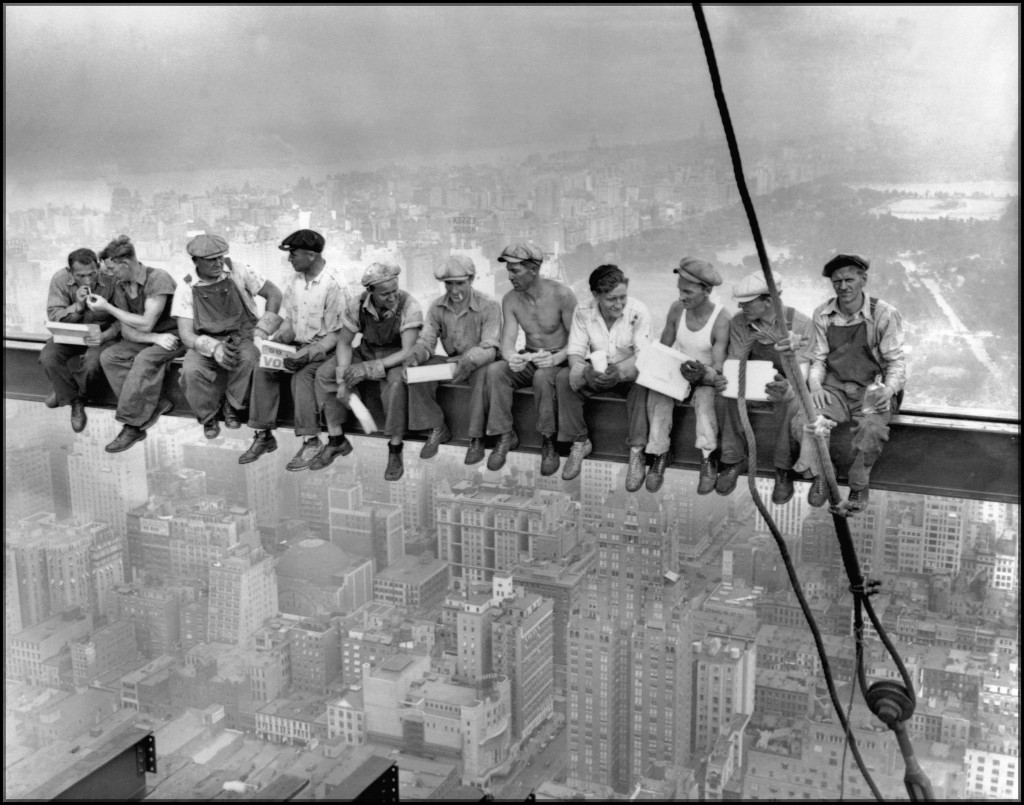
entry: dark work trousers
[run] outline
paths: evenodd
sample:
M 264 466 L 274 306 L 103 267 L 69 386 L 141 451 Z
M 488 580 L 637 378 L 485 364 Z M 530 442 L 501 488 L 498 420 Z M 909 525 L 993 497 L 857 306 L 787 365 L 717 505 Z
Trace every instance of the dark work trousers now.
M 248 408 L 253 371 L 259 362 L 259 352 L 250 338 L 243 338 L 236 348 L 238 363 L 234 368 L 226 369 L 219 365 L 213 357 L 206 357 L 191 349 L 185 355 L 179 381 L 182 390 L 198 420 L 203 423 L 215 416 L 221 408 L 221 401 L 225 396 L 235 410 Z
M 142 427 L 152 420 L 160 400 L 166 371 L 171 361 L 184 355 L 187 349 L 181 344 L 176 350 L 167 350 L 155 344 L 142 344 L 130 341 L 121 340 L 101 353 L 100 362 L 109 384 L 118 400 L 115 419 L 123 424 Z
M 410 432 L 438 428 L 445 424 L 443 411 L 436 401 L 438 382 L 426 382 L 420 383 L 408 384 L 408 425 Z M 471 390 L 468 430 L 469 438 L 482 438 L 485 434 L 486 407 L 487 395 L 486 374 L 487 364 L 473 371 L 467 380 Z M 447 358 L 435 355 L 420 366 L 445 364 Z
M 513 372 L 506 361 L 500 360 L 487 366 L 487 394 L 488 400 L 487 435 L 498 435 L 515 430 L 512 412 L 514 391 L 532 385 L 535 397 L 537 433 L 554 438 L 558 430 L 557 419 L 556 376 L 565 367 L 559 366 L 538 369 L 531 363 L 527 363 L 522 372 Z
M 789 400 L 776 402 L 750 401 L 746 403 L 748 412 L 760 410 L 772 410 L 774 442 L 773 463 L 775 468 L 788 470 L 793 467 L 798 446 L 791 436 L 791 424 L 798 406 L 795 397 Z M 715 401 L 715 409 L 721 431 L 721 463 L 728 464 L 744 463 L 747 455 L 746 439 L 739 413 L 737 400 L 717 395 Z
M 367 396 L 373 394 L 379 396 L 385 415 L 383 431 L 384 435 L 403 437 L 406 430 L 408 395 L 401 365 L 387 370 L 383 380 L 365 380 L 348 390 L 356 392 L 365 405 Z M 347 406 L 337 398 L 338 384 L 336 379 L 337 359 L 333 354 L 317 373 L 316 381 L 318 393 L 324 397 L 327 422 L 339 425 L 347 419 Z M 400 349 L 391 349 L 388 353 L 381 347 L 374 348 L 362 344 L 353 351 L 353 363 L 382 359 Z
M 297 371 L 292 373 L 256 367 L 253 372 L 250 406 L 249 427 L 258 430 L 271 430 L 277 427 L 278 410 L 280 399 L 280 383 L 290 378 L 294 415 L 294 435 L 306 437 L 317 436 L 320 431 L 319 414 L 324 402 L 317 387 L 316 378 L 318 371 L 326 361 L 311 361 Z
M 626 399 L 627 418 L 629 423 L 626 444 L 631 447 L 642 447 L 646 445 L 648 436 L 647 399 L 647 389 L 633 382 L 621 382 L 606 390 L 596 390 L 586 385 L 576 392 L 572 389 L 569 382 L 570 371 L 569 367 L 562 367 L 556 378 L 558 426 L 557 440 L 568 442 L 587 436 L 588 432 L 584 417 L 584 402 L 595 394 L 607 394 Z
M 43 367 L 56 394 L 58 406 L 65 406 L 77 399 L 87 399 L 89 389 L 101 375 L 100 355 L 115 342 L 111 340 L 97 346 L 90 347 L 55 343 L 52 338 L 44 345 L 39 357 L 39 362 Z

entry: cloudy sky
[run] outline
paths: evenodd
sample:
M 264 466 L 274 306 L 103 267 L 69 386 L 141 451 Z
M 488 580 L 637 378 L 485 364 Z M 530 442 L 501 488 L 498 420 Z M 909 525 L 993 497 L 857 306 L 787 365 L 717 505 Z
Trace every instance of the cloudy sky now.
M 692 10 L 687 6 L 213 6 L 59 7 L 5 6 L 5 166 L 9 177 L 232 166 L 335 164 L 348 168 L 369 160 L 403 159 L 506 149 L 511 153 L 584 147 L 595 134 L 603 144 L 675 139 L 695 134 L 701 122 L 715 135 L 721 134 Z M 709 6 L 705 8 L 735 125 L 742 134 L 777 137 L 832 133 L 868 124 L 894 128 L 931 140 L 1013 142 L 1018 114 L 1019 14 L 1017 6 L 850 6 Z

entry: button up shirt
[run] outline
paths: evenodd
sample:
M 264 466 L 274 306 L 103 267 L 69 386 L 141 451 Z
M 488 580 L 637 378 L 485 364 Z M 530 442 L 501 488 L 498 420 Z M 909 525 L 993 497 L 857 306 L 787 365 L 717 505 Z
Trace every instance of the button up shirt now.
M 609 329 L 598 306 L 597 299 L 576 306 L 573 316 L 568 340 L 567 355 L 576 355 L 584 359 L 590 352 L 604 350 L 607 354 L 609 364 L 617 364 L 632 358 L 640 349 L 651 343 L 652 321 L 649 311 L 643 303 L 630 296 L 627 300 L 622 314 Z
M 107 323 L 113 319 L 107 312 L 99 313 L 89 310 L 87 306 L 84 312 L 66 310 L 77 303 L 76 295 L 78 288 L 73 275 L 67 268 L 62 268 L 53 275 L 49 287 L 47 301 L 47 320 L 52 321 L 61 321 L 69 323 Z M 93 294 L 100 296 L 109 302 L 113 297 L 114 283 L 98 274 L 95 283 L 90 288 Z
M 397 314 L 394 310 L 387 310 L 382 313 L 378 311 L 373 302 L 370 292 L 366 291 L 359 297 L 351 298 L 345 306 L 341 318 L 341 324 L 354 334 L 361 331 L 359 320 L 359 312 L 361 308 L 374 318 L 380 320 L 386 320 Z M 402 315 L 399 332 L 403 332 L 410 329 L 423 327 L 423 316 L 422 309 L 417 301 L 409 294 Z
M 285 287 L 280 313 L 283 318 L 290 321 L 296 343 L 304 345 L 320 340 L 329 334 L 339 331 L 342 325 L 343 312 L 349 301 L 349 296 L 336 275 L 325 267 L 315 278 L 309 279 L 298 271 Z
M 877 300 L 875 314 L 872 318 L 870 307 L 870 297 L 865 293 L 862 307 L 848 316 L 842 313 L 835 298 L 816 308 L 813 315 L 813 332 L 810 352 L 811 362 L 808 378 L 810 382 L 823 382 L 826 374 L 826 361 L 829 353 L 827 331 L 829 326 L 854 326 L 864 321 L 867 325 L 867 342 L 875 359 L 884 370 L 884 384 L 895 392 L 902 390 L 906 382 L 906 364 L 904 352 L 905 339 L 901 315 L 892 305 L 882 300 Z
M 427 358 L 434 354 L 439 338 L 446 354 L 450 357 L 468 355 L 476 369 L 492 361 L 500 346 L 501 314 L 500 304 L 488 295 L 470 289 L 467 308 L 457 312 L 452 306 L 446 294 L 433 301 L 429 307 L 425 323 L 416 345 L 417 352 L 423 349 Z
M 194 319 L 194 299 L 191 287 L 214 284 L 229 276 L 241 292 L 241 297 L 248 311 L 255 316 L 260 316 L 255 298 L 265 283 L 265 279 L 250 268 L 242 264 L 225 263 L 221 274 L 216 280 L 204 280 L 198 277 L 192 284 L 182 283 L 176 288 L 171 308 L 171 316 Z

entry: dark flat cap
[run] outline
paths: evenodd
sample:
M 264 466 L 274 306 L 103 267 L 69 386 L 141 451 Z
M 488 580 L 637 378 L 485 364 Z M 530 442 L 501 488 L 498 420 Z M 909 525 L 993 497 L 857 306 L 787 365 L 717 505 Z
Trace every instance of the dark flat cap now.
M 543 262 L 544 257 L 543 253 L 539 248 L 532 244 L 524 242 L 518 242 L 505 247 L 498 259 L 499 262 L 514 263 L 518 263 L 528 261 L 532 261 L 539 264 Z
M 835 271 L 841 268 L 851 266 L 865 270 L 868 270 L 870 266 L 870 259 L 856 254 L 838 254 L 827 262 L 824 267 L 822 272 L 822 276 L 830 278 Z
M 685 257 L 680 260 L 678 267 L 672 270 L 685 279 L 689 281 L 705 284 L 714 287 L 722 284 L 722 280 L 715 268 L 710 262 L 697 258 Z
M 319 233 L 309 229 L 303 229 L 292 233 L 284 239 L 278 248 L 285 251 L 291 251 L 297 249 L 307 250 L 317 253 L 322 253 L 325 243 L 324 237 Z

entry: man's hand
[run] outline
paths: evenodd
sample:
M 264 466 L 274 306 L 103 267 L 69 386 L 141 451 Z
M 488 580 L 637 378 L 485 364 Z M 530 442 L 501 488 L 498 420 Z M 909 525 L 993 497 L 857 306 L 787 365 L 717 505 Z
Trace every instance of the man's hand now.
M 699 360 L 690 360 L 683 363 L 680 367 L 681 375 L 692 385 L 699 385 L 703 381 L 705 374 L 705 367 Z
M 239 359 L 237 350 L 230 344 L 225 342 L 221 342 L 214 348 L 213 355 L 214 360 L 222 367 L 226 369 L 233 369 L 238 365 Z
M 107 300 L 100 296 L 95 294 L 90 293 L 85 297 L 85 302 L 89 309 L 95 312 L 104 312 L 110 309 L 110 305 Z
M 775 343 L 774 348 L 777 352 L 783 353 L 787 352 L 795 355 L 801 351 L 811 341 L 808 336 L 790 331 L 786 337 Z
M 555 364 L 553 354 L 546 350 L 542 350 L 532 354 L 532 362 L 537 369 L 544 368 L 550 368 L 556 365 Z
M 724 374 L 718 373 L 711 381 L 710 385 L 712 385 L 716 394 L 720 395 L 724 393 L 728 386 L 728 381 Z
M 175 351 L 179 345 L 179 338 L 171 333 L 162 333 L 156 335 L 153 342 L 156 345 L 168 351 Z
M 507 362 L 512 372 L 520 372 L 524 370 L 526 366 L 530 361 L 529 359 L 522 355 L 517 353 L 517 354 L 510 356 Z
M 86 307 L 86 301 L 91 293 L 89 286 L 82 286 L 77 288 L 75 295 L 75 299 L 76 305 L 80 311 L 84 311 Z
M 774 377 L 773 382 L 769 382 L 765 387 L 765 391 L 769 400 L 773 402 L 778 402 L 787 399 L 792 396 L 789 381 L 782 375 L 777 373 Z
M 456 364 L 451 382 L 461 383 L 466 381 L 475 369 L 475 366 L 471 358 L 467 355 L 448 358 L 447 363 L 454 363 Z
M 307 347 L 299 350 L 292 356 L 285 357 L 282 362 L 287 370 L 294 372 L 300 370 L 310 362 L 311 357 Z
M 588 365 L 586 372 L 587 385 L 591 388 L 597 391 L 603 391 L 614 387 L 619 381 L 619 377 L 617 368 L 612 374 L 612 366 L 604 373 L 599 373 Z
M 816 409 L 820 409 L 824 408 L 831 403 L 832 399 L 830 394 L 819 385 L 815 387 L 810 388 L 810 395 L 812 403 Z
M 577 392 L 581 389 L 588 383 L 587 374 L 588 370 L 593 373 L 592 367 L 587 362 L 578 362 L 570 368 L 569 379 L 569 383 L 572 390 Z
M 403 366 L 406 368 L 412 368 L 420 366 L 420 361 L 416 354 L 415 349 L 407 356 L 403 362 Z
M 622 377 L 619 368 L 617 364 L 609 364 L 603 376 L 612 386 L 616 385 L 622 381 Z
M 359 362 L 350 365 L 343 371 L 342 380 L 344 384 L 350 387 L 357 385 L 367 378 L 367 368 L 365 363 Z
M 101 332 L 95 335 L 89 334 L 84 337 L 84 342 L 86 346 L 98 346 L 105 342 L 104 334 Z

